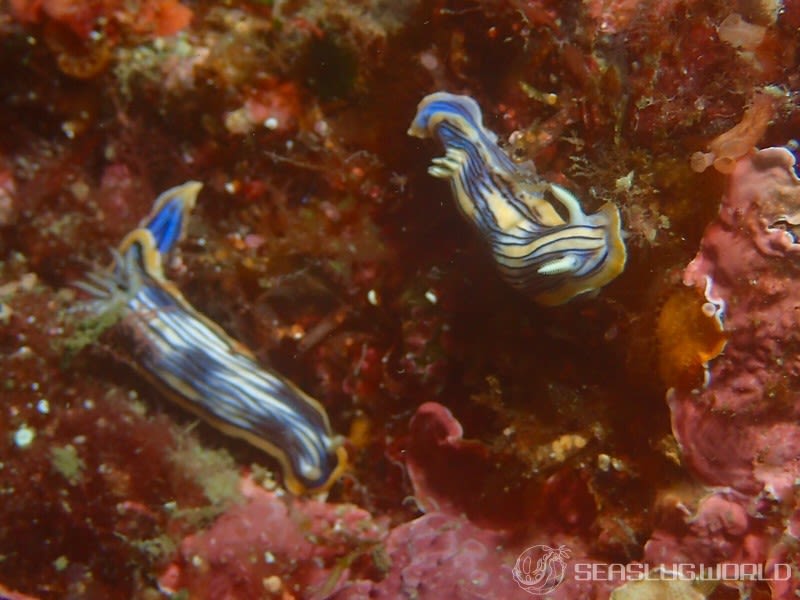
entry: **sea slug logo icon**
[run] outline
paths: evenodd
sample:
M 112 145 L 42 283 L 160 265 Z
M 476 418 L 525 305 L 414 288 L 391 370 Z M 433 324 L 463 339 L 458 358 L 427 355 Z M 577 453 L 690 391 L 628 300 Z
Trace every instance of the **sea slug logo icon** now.
M 536 545 L 528 548 L 520 554 L 512 571 L 513 578 L 523 590 L 533 595 L 541 595 L 551 592 L 561 584 L 565 576 L 566 566 L 566 561 L 570 556 L 571 550 L 563 544 L 557 548 L 544 545 Z

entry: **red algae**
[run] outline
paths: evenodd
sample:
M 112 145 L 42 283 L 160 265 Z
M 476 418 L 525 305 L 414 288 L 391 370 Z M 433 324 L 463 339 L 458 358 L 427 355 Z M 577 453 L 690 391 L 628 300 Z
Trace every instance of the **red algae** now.
M 713 165 L 716 170 L 728 174 L 732 173 L 737 160 L 752 150 L 765 133 L 774 112 L 772 100 L 763 93 L 756 95 L 740 122 L 731 129 L 720 135 L 709 143 L 709 153 L 694 153 L 691 158 L 691 168 L 697 172 L 703 172 L 709 165 Z
M 62 24 L 82 39 L 88 39 L 93 31 L 116 27 L 120 24 L 128 24 L 133 31 L 161 36 L 173 35 L 187 26 L 191 19 L 192 11 L 176 0 L 145 0 L 135 5 L 127 5 L 116 0 L 98 0 L 87 2 L 76 2 L 72 0 L 10 0 L 11 16 L 25 23 L 39 24 L 46 20 Z
M 553 598 L 632 596 L 624 581 L 585 581 L 575 565 L 753 562 L 773 573 L 798 562 L 796 331 L 793 287 L 798 214 L 788 149 L 755 149 L 800 138 L 796 101 L 799 3 L 768 4 L 625 0 L 429 2 L 233 2 L 13 0 L 0 22 L 0 349 L 2 404 L 0 411 L 0 596 L 43 598 L 152 598 L 168 593 L 196 598 L 529 597 L 510 576 L 518 556 L 534 544 L 572 550 Z M 69 284 L 110 260 L 109 249 L 141 221 L 160 192 L 189 178 L 205 183 L 183 241 L 165 265 L 166 273 L 192 304 L 325 406 L 333 429 L 348 436 L 349 469 L 322 499 L 289 496 L 270 458 L 229 439 L 173 407 L 139 376 L 113 321 L 90 312 Z M 575 194 L 589 213 L 608 200 L 618 206 L 629 235 L 627 271 L 598 295 L 554 309 L 538 308 L 503 284 L 482 246 L 457 213 L 445 185 L 425 173 L 434 150 L 404 135 L 419 99 L 438 90 L 473 96 L 504 151 Z M 788 581 L 725 583 L 692 591 L 695 597 L 789 597 L 800 581 L 794 571 Z

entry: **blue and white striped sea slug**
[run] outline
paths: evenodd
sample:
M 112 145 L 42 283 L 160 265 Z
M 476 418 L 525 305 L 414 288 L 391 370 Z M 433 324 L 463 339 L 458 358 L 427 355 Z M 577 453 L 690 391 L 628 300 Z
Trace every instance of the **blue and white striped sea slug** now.
M 259 366 L 250 350 L 231 338 L 216 324 L 193 308 L 176 287 L 164 276 L 162 262 L 183 236 L 188 215 L 202 186 L 194 181 L 165 191 L 157 200 L 150 215 L 123 240 L 114 254 L 114 262 L 108 270 L 88 274 L 89 281 L 77 285 L 94 296 L 93 309 L 118 311 L 120 318 L 117 325 L 122 331 L 135 366 L 170 397 L 223 432 L 246 441 L 277 459 L 282 467 L 287 488 L 295 494 L 324 489 L 337 479 L 347 464 L 341 437 L 333 434 L 326 412 L 320 404 L 286 379 Z
M 563 187 L 545 181 L 514 163 L 498 145 L 496 135 L 483 126 L 481 111 L 471 97 L 439 92 L 427 96 L 419 103 L 416 115 L 408 131 L 410 135 L 422 138 L 437 137 L 445 147 L 445 156 L 434 159 L 428 171 L 433 176 L 450 180 L 452 190 L 461 214 L 471 222 L 487 242 L 501 274 L 508 283 L 544 305 L 560 305 L 577 296 L 600 289 L 623 272 L 626 260 L 626 249 L 622 238 L 619 211 L 612 203 L 606 203 L 595 214 L 585 215 L 577 198 Z

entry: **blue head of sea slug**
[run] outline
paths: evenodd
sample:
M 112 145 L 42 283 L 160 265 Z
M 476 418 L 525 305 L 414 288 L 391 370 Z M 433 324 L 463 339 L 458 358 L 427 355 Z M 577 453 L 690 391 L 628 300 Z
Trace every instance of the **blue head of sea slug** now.
M 585 214 L 578 199 L 563 187 L 543 180 L 516 165 L 498 145 L 496 135 L 484 127 L 480 108 L 471 97 L 439 92 L 423 97 L 408 131 L 409 135 L 422 138 L 437 137 L 444 147 L 446 155 L 434 159 L 427 172 L 435 177 L 448 179 L 460 212 L 478 231 L 487 242 L 500 273 L 509 284 L 524 292 L 543 305 L 560 305 L 578 296 L 601 288 L 622 273 L 626 260 L 626 249 L 622 237 L 619 210 L 611 203 L 607 203 L 594 214 Z

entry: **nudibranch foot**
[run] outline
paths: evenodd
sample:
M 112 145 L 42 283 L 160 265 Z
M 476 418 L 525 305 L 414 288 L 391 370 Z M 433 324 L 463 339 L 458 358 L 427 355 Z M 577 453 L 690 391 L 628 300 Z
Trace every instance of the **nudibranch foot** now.
M 333 434 L 326 411 L 319 403 L 283 377 L 259 366 L 251 352 L 224 332 L 221 327 L 198 312 L 164 275 L 162 265 L 164 254 L 174 249 L 184 234 L 188 215 L 201 188 L 198 182 L 190 182 L 167 191 L 158 198 L 150 215 L 124 239 L 114 252 L 112 267 L 101 273 L 90 273 L 78 286 L 89 294 L 100 309 L 121 311 L 118 327 L 124 332 L 135 366 L 178 404 L 199 416 L 226 434 L 242 439 L 276 458 L 282 466 L 287 488 L 295 494 L 325 489 L 340 476 L 347 462 L 342 437 Z
M 607 203 L 594 214 L 585 214 L 578 199 L 563 187 L 538 179 L 534 169 L 524 169 L 514 163 L 497 144 L 497 135 L 484 128 L 480 108 L 472 98 L 438 91 L 422 99 L 408 131 L 410 135 L 422 138 L 437 137 L 445 148 L 445 155 L 434 159 L 427 172 L 435 177 L 449 180 L 459 211 L 478 231 L 488 244 L 501 274 L 508 283 L 546 306 L 562 304 L 578 296 L 596 291 L 614 279 L 623 271 L 626 260 L 626 250 L 622 235 L 619 211 L 612 203 Z

